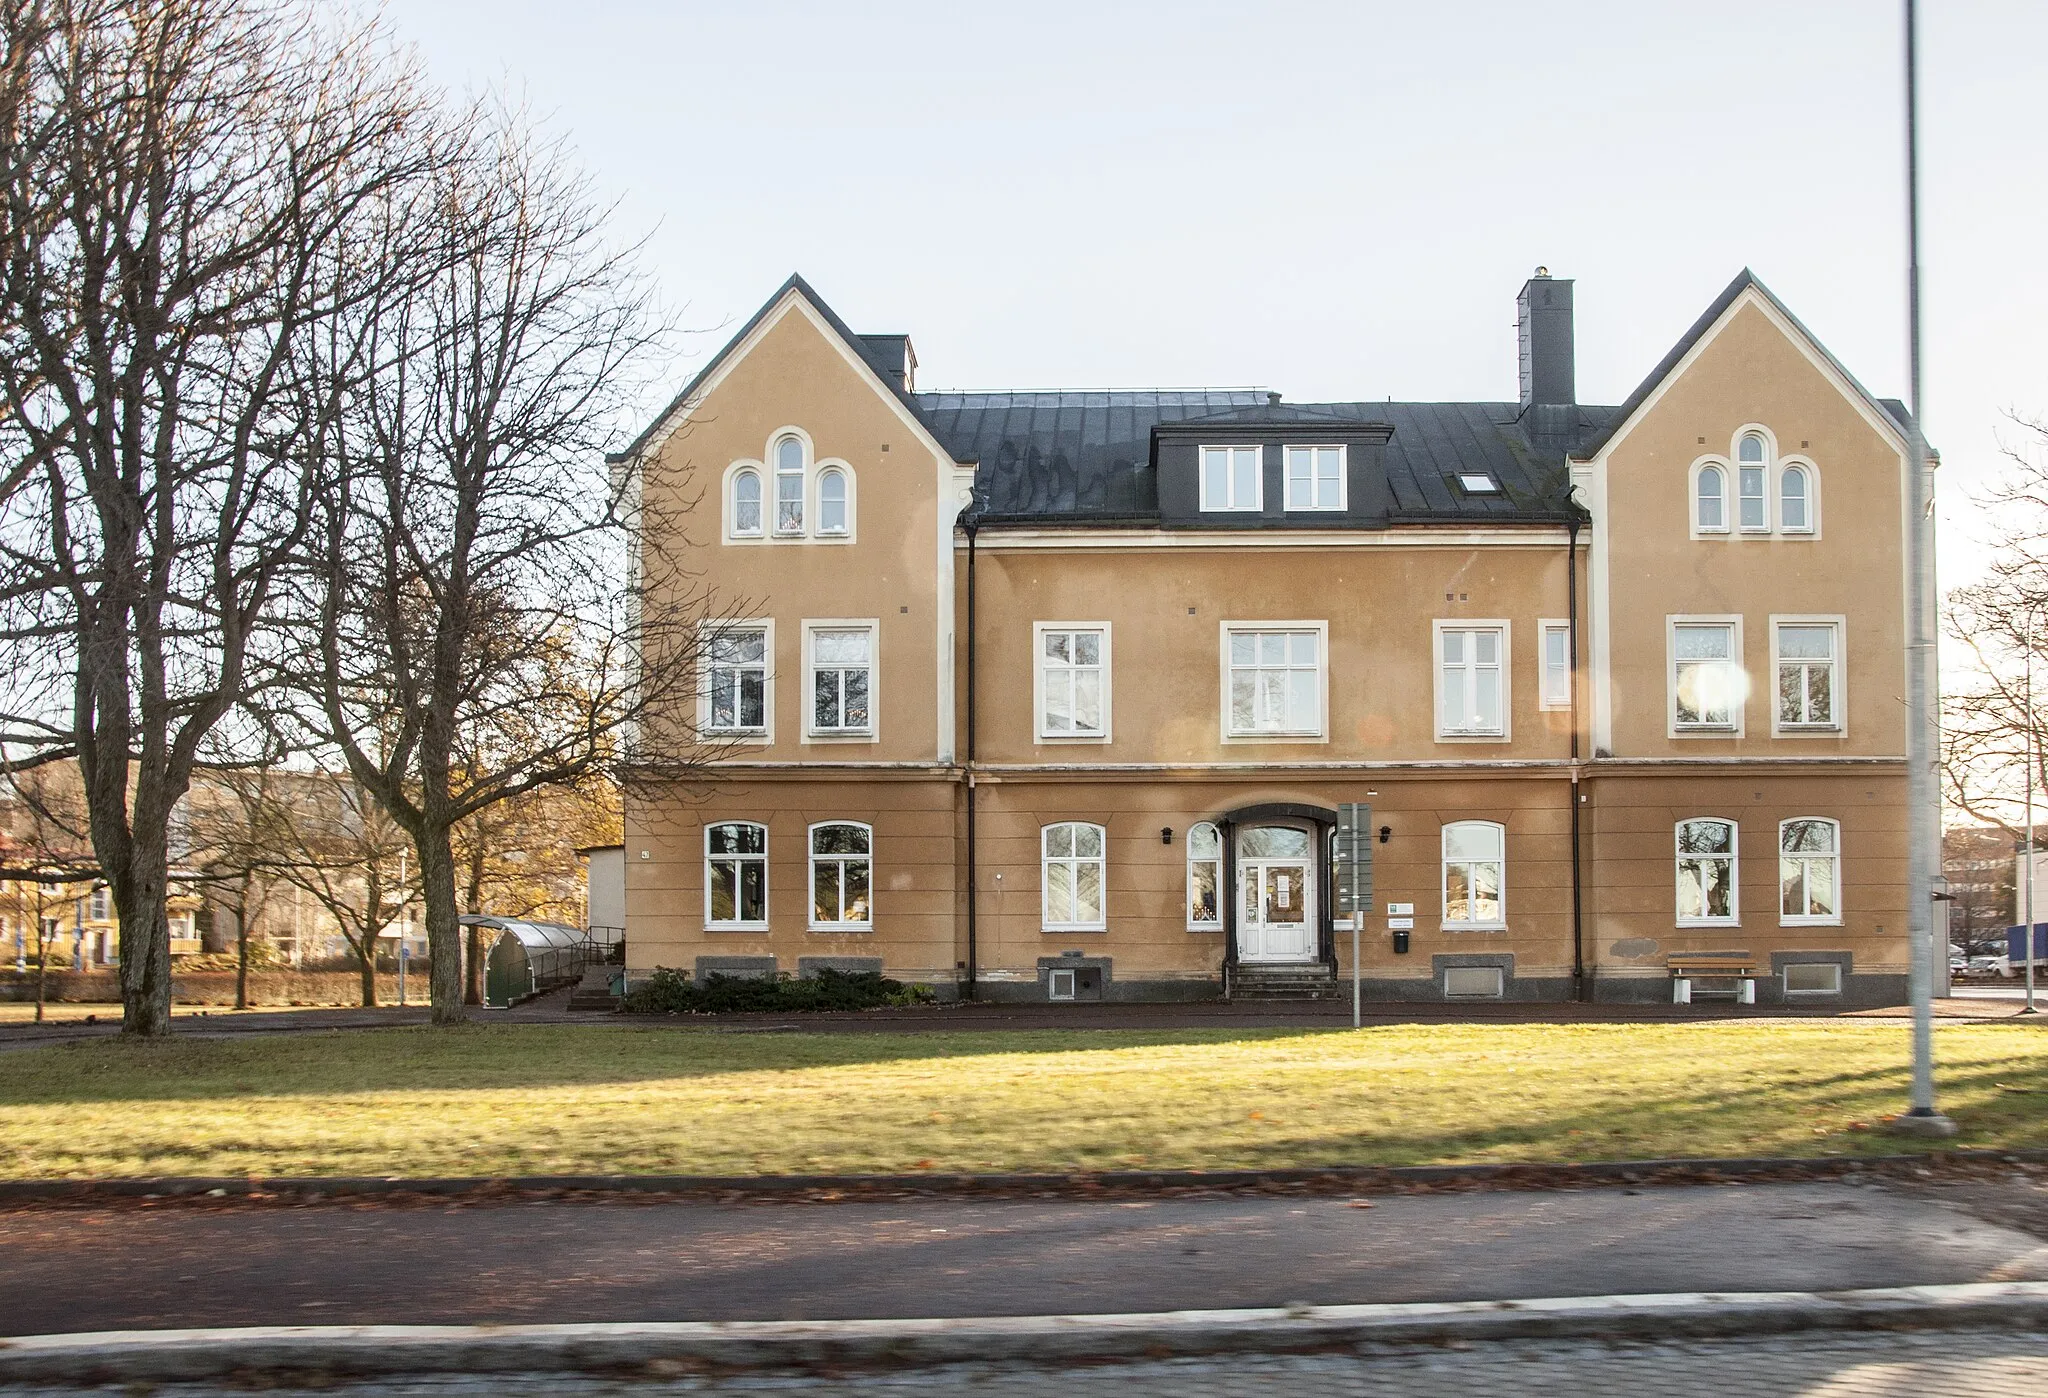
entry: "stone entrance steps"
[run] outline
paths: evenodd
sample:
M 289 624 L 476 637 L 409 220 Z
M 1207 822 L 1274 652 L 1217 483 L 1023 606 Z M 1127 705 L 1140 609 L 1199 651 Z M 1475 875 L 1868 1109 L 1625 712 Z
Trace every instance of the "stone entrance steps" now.
M 1340 990 L 1333 968 L 1325 965 L 1271 965 L 1241 964 L 1234 968 L 1231 978 L 1229 998 L 1235 1000 L 1295 1001 L 1334 998 Z
M 581 980 L 574 989 L 567 1004 L 567 1010 L 574 1012 L 609 1012 L 617 1008 L 619 1001 L 611 992 L 611 981 L 618 968 L 607 964 L 587 966 Z

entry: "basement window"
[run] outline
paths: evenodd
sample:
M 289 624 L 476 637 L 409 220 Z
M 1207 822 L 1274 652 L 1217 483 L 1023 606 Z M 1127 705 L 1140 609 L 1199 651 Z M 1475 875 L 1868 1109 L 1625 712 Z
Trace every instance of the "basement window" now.
M 1073 969 L 1053 969 L 1048 974 L 1048 999 L 1055 1001 L 1071 1001 L 1076 1000 L 1077 972 Z
M 1444 992 L 1447 998 L 1502 998 L 1504 993 L 1504 972 L 1499 966 L 1476 966 L 1472 967 L 1449 967 L 1444 970 Z
M 1458 475 L 1458 481 L 1467 494 L 1492 494 L 1500 492 L 1498 484 L 1490 475 L 1478 472 L 1463 472 Z
M 1841 991 L 1841 966 L 1835 963 L 1793 963 L 1783 966 L 1784 990 L 1789 995 L 1839 995 Z

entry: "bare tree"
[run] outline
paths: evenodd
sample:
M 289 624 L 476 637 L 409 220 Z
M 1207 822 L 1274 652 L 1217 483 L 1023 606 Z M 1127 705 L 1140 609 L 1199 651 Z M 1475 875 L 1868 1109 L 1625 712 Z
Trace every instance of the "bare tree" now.
M 1950 592 L 1945 621 L 1948 634 L 1971 658 L 1968 667 L 1951 667 L 1945 676 L 1944 781 L 1948 803 L 2014 836 L 2025 836 L 2024 796 L 2030 747 L 2034 757 L 2033 783 L 2038 807 L 2048 806 L 2048 756 L 2042 753 L 2048 730 L 2040 726 L 2040 711 L 2048 710 L 2048 423 L 2015 417 L 2015 436 L 2004 445 L 2010 466 L 1984 501 L 1988 516 L 2000 521 L 2000 533 L 1982 580 Z M 2029 649 L 2032 653 L 2032 684 L 2041 693 L 2029 696 Z M 2037 826 L 2048 809 L 2036 809 Z
M 255 0 L 0 0 L 0 574 L 0 750 L 18 765 L 69 756 L 82 772 L 93 846 L 115 897 L 126 1033 L 155 1036 L 171 1030 L 168 903 L 170 824 L 204 746 L 247 698 L 281 573 L 302 554 L 323 493 L 322 457 L 304 445 L 321 427 L 301 415 L 323 401 L 287 391 L 304 344 L 366 295 L 363 284 L 334 274 L 360 223 L 388 216 L 391 201 L 436 159 L 414 84 L 374 29 L 331 22 L 312 8 Z
M 557 147 L 536 141 L 518 114 L 486 101 L 458 124 L 471 138 L 462 160 L 444 170 L 432 204 L 434 265 L 428 283 L 381 309 L 377 324 L 345 348 L 380 365 L 346 400 L 323 447 L 336 457 L 305 604 L 308 665 L 291 677 L 320 713 L 319 735 L 404 829 L 417 850 L 437 1024 L 464 1018 L 453 831 L 493 806 L 615 764 L 635 718 L 690 683 L 681 665 L 703 601 L 683 571 L 631 552 L 626 502 L 602 463 L 662 332 L 630 256 L 604 243 L 601 214 Z M 334 383 L 360 378 L 353 364 L 336 365 Z M 649 601 L 651 574 L 668 584 Z

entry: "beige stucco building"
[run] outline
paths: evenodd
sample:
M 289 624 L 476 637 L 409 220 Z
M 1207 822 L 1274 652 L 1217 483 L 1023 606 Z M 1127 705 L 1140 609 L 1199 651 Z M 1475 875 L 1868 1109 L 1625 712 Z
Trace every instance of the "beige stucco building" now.
M 627 965 L 746 973 L 866 966 L 984 999 L 1192 998 L 1321 989 L 1350 976 L 1354 905 L 1364 992 L 1373 998 L 1671 999 L 1674 958 L 1722 952 L 1764 1002 L 1859 1003 L 1900 999 L 1905 987 L 1904 408 L 1874 399 L 1747 273 L 1736 279 L 1622 406 L 1582 406 L 1574 393 L 1572 283 L 1538 273 L 1519 297 L 1520 396 L 1493 403 L 1292 403 L 1266 391 L 919 393 L 907 337 L 857 335 L 794 277 L 618 459 L 724 605 L 706 624 L 697 708 L 675 722 L 717 748 L 709 781 L 627 799 Z

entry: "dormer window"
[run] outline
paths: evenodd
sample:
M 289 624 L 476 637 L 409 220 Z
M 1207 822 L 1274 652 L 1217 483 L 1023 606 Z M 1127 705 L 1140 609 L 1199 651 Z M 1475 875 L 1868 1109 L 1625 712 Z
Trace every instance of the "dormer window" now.
M 1291 511 L 1341 511 L 1345 506 L 1345 448 L 1340 445 L 1322 446 L 1289 446 L 1284 449 L 1286 472 L 1286 510 Z
M 1462 488 L 1467 494 L 1480 495 L 1499 493 L 1499 485 L 1490 475 L 1478 472 L 1459 473 L 1458 480 Z
M 1262 448 L 1255 446 L 1207 446 L 1200 448 L 1200 506 L 1203 512 L 1252 511 L 1262 510 Z

